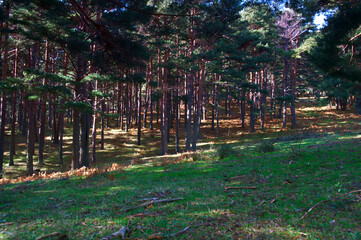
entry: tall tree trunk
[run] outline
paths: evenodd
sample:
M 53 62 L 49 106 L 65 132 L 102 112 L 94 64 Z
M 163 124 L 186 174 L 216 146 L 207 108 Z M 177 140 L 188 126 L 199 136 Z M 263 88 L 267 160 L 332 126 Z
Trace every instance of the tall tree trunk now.
M 180 119 L 180 113 L 179 96 L 179 91 L 178 86 L 180 85 L 177 85 L 176 92 L 176 100 L 175 98 L 176 103 L 175 108 L 176 120 L 176 124 L 175 135 L 176 133 L 175 140 L 175 147 L 176 153 L 179 153 L 180 151 L 179 135 Z M 177 82 L 179 83 L 179 78 Z
M 211 120 L 211 130 L 214 131 L 215 129 L 215 88 L 213 88 L 212 91 L 212 112 L 211 117 L 212 115 Z
M 215 95 L 216 99 L 215 103 L 216 107 L 216 121 L 217 137 L 221 136 L 220 135 L 220 130 L 219 125 L 220 127 L 219 120 L 219 98 L 218 91 L 218 87 L 216 84 L 215 89 Z
M 193 137 L 192 150 L 195 151 L 197 150 L 197 144 L 199 136 L 201 120 L 202 103 L 203 95 L 203 83 L 205 79 L 205 65 L 203 60 L 200 60 L 200 71 L 198 81 L 198 89 L 197 106 L 196 111 L 194 124 L 194 128 L 193 133 L 194 131 Z
M 15 133 L 16 127 L 16 97 L 17 95 L 15 90 L 12 94 L 12 113 L 11 120 L 12 118 L 11 125 L 11 136 L 10 151 L 10 155 L 9 166 L 13 166 L 14 164 L 14 160 L 16 141 L 16 137 Z M 14 74 L 13 74 L 15 78 L 17 77 L 18 59 L 18 49 L 16 46 L 15 50 L 14 69 Z
M 255 112 L 256 96 L 255 96 L 256 94 L 254 89 L 251 89 L 249 96 L 250 104 L 250 132 L 255 132 L 255 125 L 256 119 Z M 252 84 L 255 83 L 255 73 L 251 72 L 250 75 L 250 80 Z
M 72 152 L 72 156 L 71 169 L 77 169 L 79 166 L 79 158 L 80 144 L 79 140 L 80 132 L 79 113 L 78 111 L 74 109 L 73 114 L 73 139 Z M 78 87 L 77 85 L 76 88 Z
M 27 175 L 31 176 L 33 173 L 33 160 L 35 144 L 35 128 L 29 126 L 34 126 L 35 118 L 35 110 L 36 112 L 35 105 L 36 107 L 35 102 L 34 100 L 29 100 L 27 106 L 28 104 L 28 124 L 27 143 L 27 155 L 26 159 L 27 163 Z
M 53 139 L 53 144 L 59 144 L 59 125 L 58 127 L 57 121 L 58 115 L 56 109 L 57 101 L 54 97 L 53 100 L 53 115 L 52 119 L 53 125 L 52 123 Z
M 153 103 L 154 105 L 153 101 L 153 97 L 152 94 L 153 96 L 152 89 L 154 88 L 150 87 L 150 101 L 149 99 L 150 103 L 150 127 L 149 125 L 150 130 L 153 130 Z
M 261 124 L 260 126 L 261 130 L 264 130 L 265 122 L 265 116 L 266 98 L 267 80 L 267 68 L 266 66 L 263 70 L 263 77 L 261 74 L 261 84 L 260 101 L 260 116 Z
M 92 134 L 92 163 L 96 163 L 96 135 L 97 125 L 96 127 L 97 121 L 97 112 L 98 98 L 96 95 L 94 102 L 94 112 L 93 117 Z M 98 89 L 98 80 L 96 80 L 95 83 L 95 91 L 99 90 Z
M 169 120 L 168 113 L 168 84 L 167 80 L 168 74 L 166 67 L 162 67 L 161 70 L 161 75 L 162 83 L 163 93 L 161 101 L 161 150 L 161 154 L 164 155 L 168 154 L 168 127 L 169 129 L 168 120 Z M 162 64 L 166 65 L 167 63 L 168 57 L 167 50 L 165 54 L 164 52 L 164 63 Z
M 6 95 L 5 91 L 1 91 L 1 106 L 0 108 L 1 112 L 0 117 L 1 115 L 0 124 L 0 178 L 2 177 L 3 173 L 4 154 L 5 140 L 5 134 L 6 114 L 6 110 L 7 106 L 6 99 Z M 8 49 L 6 45 L 4 47 L 3 63 L 2 68 L 2 81 L 5 81 L 7 76 L 8 53 Z M 10 5 L 7 1 L 3 1 L 3 5 L 5 6 L 5 15 L 8 16 L 9 14 L 9 9 Z M 8 28 L 8 22 L 4 20 L 3 25 L 4 29 Z M 8 38 L 8 34 L 5 34 L 5 37 L 4 42 L 7 42 Z
M 129 91 L 130 91 L 129 87 L 129 83 L 126 83 L 126 87 L 125 104 L 125 118 L 126 116 L 125 123 L 125 132 L 128 132 L 129 130 L 130 113 L 129 107 L 130 105 L 130 96 Z M 102 105 L 103 107 L 103 103 L 102 101 Z M 103 122 L 103 117 L 102 120 Z M 103 110 L 104 112 L 104 109 Z
M 192 111 L 193 93 L 193 76 L 194 75 L 190 74 L 187 80 L 188 80 L 187 89 L 188 94 L 187 99 L 187 114 L 186 137 L 186 151 L 190 151 L 191 149 L 192 130 L 192 118 L 191 120 L 192 115 Z
M 105 117 L 101 116 L 101 145 L 100 149 L 103 150 L 104 150 L 104 133 L 105 123 L 104 118 Z M 105 111 L 105 101 L 103 98 L 101 101 L 102 112 L 104 113 Z M 127 133 L 127 129 L 128 123 L 126 123 L 126 131 Z
M 64 113 L 62 110 L 59 114 L 59 144 L 58 148 L 59 156 L 59 164 L 62 168 L 63 162 L 63 147 L 64 129 Z M 60 101 L 61 106 L 63 106 L 65 102 L 62 98 Z
M 138 124 L 137 141 L 137 145 L 141 145 L 141 127 L 142 129 L 141 120 L 141 116 L 142 110 L 141 112 L 142 103 L 141 98 L 142 100 L 142 94 L 141 96 L 142 91 L 141 84 L 139 84 L 139 89 L 138 106 Z
M 22 137 L 26 137 L 27 134 L 26 129 L 26 113 L 24 101 L 24 91 L 21 91 L 20 94 L 20 96 L 18 110 L 18 116 L 19 130 L 21 131 L 21 135 Z
M 244 88 L 242 88 L 241 98 L 240 105 L 240 110 L 241 126 L 243 128 L 245 128 L 245 123 L 246 107 L 246 89 Z
M 64 129 L 64 110 L 59 112 L 59 144 L 58 148 L 59 156 L 59 164 L 61 167 L 62 169 L 63 165 L 63 147 Z M 64 53 L 64 60 L 63 64 L 64 68 L 64 72 L 63 73 L 65 77 L 67 74 L 67 57 Z M 63 106 L 65 102 L 64 99 L 62 99 L 60 100 L 60 104 L 61 108 Z
M 40 166 L 44 164 L 44 154 L 45 136 L 46 116 L 46 109 L 47 97 L 46 93 L 42 96 L 41 100 L 40 109 L 40 120 L 39 139 L 39 152 L 38 163 Z M 45 60 L 45 72 L 49 72 L 49 52 L 50 48 L 49 45 L 49 41 L 46 41 Z M 43 80 L 43 86 L 47 85 L 47 80 L 45 77 Z
M 81 119 L 80 123 L 81 123 L 80 133 L 81 143 L 79 161 L 80 168 L 81 167 L 86 166 L 84 167 L 89 167 L 89 142 L 90 122 L 90 114 L 84 112 L 82 113 L 81 114 Z M 87 84 L 83 83 L 82 90 L 82 94 L 83 100 L 84 102 L 87 98 Z
M 296 127 L 296 115 L 295 98 L 295 93 L 296 87 L 295 89 L 296 84 L 297 74 L 297 59 L 295 58 L 293 59 L 292 74 L 290 86 L 291 88 L 291 125 L 292 128 Z
M 286 128 L 287 126 L 287 107 L 288 89 L 288 57 L 284 57 L 284 61 L 283 78 L 283 99 L 284 97 L 283 106 L 283 128 Z M 288 45 L 286 43 L 286 47 L 285 50 L 287 53 L 288 49 Z

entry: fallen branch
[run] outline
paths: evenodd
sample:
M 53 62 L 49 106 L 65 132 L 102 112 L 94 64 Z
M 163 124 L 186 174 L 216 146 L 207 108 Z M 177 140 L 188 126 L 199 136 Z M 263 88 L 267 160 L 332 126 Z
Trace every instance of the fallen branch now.
M 237 176 L 229 178 L 225 178 L 224 181 L 227 181 L 238 180 L 238 179 L 246 177 L 246 175 L 239 175 L 241 176 Z
M 106 236 L 100 239 L 103 240 L 110 240 L 115 238 L 118 237 L 124 238 L 127 230 L 128 230 L 128 227 L 122 226 L 120 230 L 110 235 Z
M 35 239 L 36 240 L 41 240 L 53 237 L 57 237 L 56 239 L 62 240 L 62 239 L 66 240 L 64 239 L 68 239 L 67 235 L 57 232 L 53 232 L 53 233 L 41 236 Z
M 6 222 L 4 223 L 0 223 L 0 227 L 1 226 L 13 225 L 15 223 L 13 222 Z
M 161 203 L 172 202 L 180 200 L 184 200 L 184 198 L 176 198 L 172 199 L 167 199 L 153 200 L 146 202 L 138 206 L 126 209 L 125 210 L 126 212 L 132 210 L 138 209 L 139 208 L 146 207 L 157 204 Z
M 151 200 L 155 201 L 153 200 L 159 200 L 159 198 L 158 197 L 154 197 L 152 198 L 145 198 L 137 200 L 137 202 L 151 201 Z
M 176 198 L 172 199 L 164 199 L 156 200 L 152 200 L 148 202 L 144 203 L 138 207 L 146 207 L 152 205 L 158 204 L 161 203 L 172 202 L 180 200 L 184 200 L 184 198 Z
M 163 237 L 171 237 L 178 236 L 182 234 L 191 228 L 189 227 L 187 227 L 182 230 L 178 232 L 171 234 L 167 235 L 163 235 Z
M 156 214 L 152 213 L 137 213 L 139 214 L 131 215 L 130 215 L 125 218 L 135 218 L 137 217 L 142 218 L 151 216 L 152 217 L 157 216 Z
M 225 187 L 225 190 L 238 189 L 257 189 L 257 187 L 256 186 L 252 186 L 248 187 L 244 186 L 246 187 Z
M 356 190 L 349 192 L 335 197 L 331 199 L 327 199 L 319 202 L 317 203 L 308 210 L 301 218 L 301 220 L 305 218 L 314 208 L 323 203 L 336 200 L 343 197 L 353 193 L 361 192 L 361 190 Z
M 279 197 L 276 197 L 276 198 L 270 201 L 270 204 L 274 203 L 277 199 Z

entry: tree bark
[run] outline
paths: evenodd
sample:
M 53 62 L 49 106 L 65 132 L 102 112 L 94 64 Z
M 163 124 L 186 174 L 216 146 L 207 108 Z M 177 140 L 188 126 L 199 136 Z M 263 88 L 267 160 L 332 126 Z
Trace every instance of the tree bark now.
M 27 165 L 27 175 L 31 176 L 33 173 L 33 159 L 35 144 L 35 128 L 33 127 L 28 127 L 27 140 L 27 159 L 26 157 Z M 35 101 L 33 100 L 29 100 L 27 106 L 28 104 L 28 126 L 34 126 L 35 118 L 35 110 L 36 112 L 35 105 Z
M 44 154 L 45 136 L 46 116 L 46 111 L 47 95 L 45 92 L 41 99 L 40 108 L 40 119 L 39 140 L 39 150 L 38 163 L 40 166 L 44 164 Z M 49 72 L 49 49 L 50 51 L 49 45 L 49 41 L 46 41 L 45 60 L 45 72 Z M 43 86 L 47 85 L 48 80 L 45 77 L 43 80 Z M 51 118 L 50 115 L 49 118 Z
M 9 166 L 13 166 L 14 164 L 14 160 L 16 141 L 16 136 L 15 132 L 16 128 L 16 98 L 17 94 L 15 90 L 12 94 L 12 103 L 11 130 L 11 136 L 10 151 L 10 155 Z M 14 74 L 13 74 L 15 78 L 17 77 L 18 61 L 18 49 L 16 46 L 15 50 L 14 69 Z
M 141 118 L 142 110 L 141 112 L 142 103 L 141 98 L 142 100 L 142 91 L 141 84 L 139 84 L 139 89 L 138 106 L 138 124 L 137 141 L 137 145 L 141 145 L 141 129 L 142 127 L 141 122 Z
M 96 163 L 96 135 L 97 125 L 96 127 L 97 121 L 97 113 L 98 97 L 96 96 L 95 95 L 94 106 L 93 122 L 92 129 L 92 163 Z M 98 80 L 96 80 L 95 83 L 95 91 L 99 90 L 98 89 Z

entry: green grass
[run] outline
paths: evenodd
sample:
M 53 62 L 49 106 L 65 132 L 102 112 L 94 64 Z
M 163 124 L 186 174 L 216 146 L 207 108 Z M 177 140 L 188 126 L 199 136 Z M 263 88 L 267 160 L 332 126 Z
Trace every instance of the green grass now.
M 26 183 L 10 184 L 0 186 L 0 239 L 32 239 L 48 233 L 59 232 L 66 234 L 71 239 L 98 239 L 117 231 L 121 226 L 129 224 L 128 239 L 146 239 L 150 236 L 176 233 L 187 227 L 191 229 L 174 238 L 179 239 L 353 239 L 361 239 L 361 208 L 360 195 L 352 194 L 338 200 L 326 202 L 313 209 L 305 219 L 300 219 L 309 208 L 319 202 L 356 189 L 361 189 L 361 153 L 360 132 L 339 134 L 315 134 L 281 137 L 274 145 L 276 151 L 264 153 L 257 151 L 257 145 L 263 142 L 259 139 L 242 144 L 232 144 L 232 155 L 219 159 L 216 148 L 182 160 L 173 162 L 155 158 L 146 164 L 133 166 L 117 172 L 100 174 L 88 179 L 84 177 L 73 177 L 69 179 L 40 180 Z M 143 203 L 141 199 L 154 197 L 161 198 L 184 198 L 184 200 L 154 205 L 143 208 L 135 208 Z M 253 186 L 257 189 L 232 189 L 225 192 L 225 187 Z M 245 176 L 230 182 L 225 179 L 240 175 Z

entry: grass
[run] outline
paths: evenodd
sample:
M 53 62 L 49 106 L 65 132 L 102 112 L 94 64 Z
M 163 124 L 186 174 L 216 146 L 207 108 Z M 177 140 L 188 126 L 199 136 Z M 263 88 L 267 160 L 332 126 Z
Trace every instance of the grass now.
M 141 147 L 136 145 L 136 129 L 130 129 L 129 134 L 116 129 L 106 130 L 105 149 L 97 152 L 98 163 L 91 167 L 108 166 L 115 162 L 122 166 L 120 170 L 80 176 L 63 175 L 50 179 L 0 185 L 0 239 L 32 239 L 53 232 L 60 232 L 72 239 L 97 239 L 118 231 L 121 226 L 130 225 L 126 239 L 158 239 L 191 227 L 174 238 L 179 239 L 361 239 L 361 206 L 359 194 L 352 194 L 345 197 L 320 204 L 302 220 L 300 219 L 310 207 L 321 201 L 361 188 L 361 178 L 359 171 L 361 164 L 361 119 L 350 111 L 343 112 L 316 105 L 307 101 L 300 101 L 298 108 L 298 128 L 282 130 L 281 119 L 267 119 L 266 129 L 252 134 L 241 128 L 237 114 L 221 121 L 220 138 L 216 138 L 209 121 L 203 121 L 201 132 L 200 151 L 194 153 L 163 156 L 159 156 L 159 131 L 143 130 Z M 71 149 L 71 130 L 67 127 L 65 137 L 65 164 L 61 167 L 57 162 L 57 146 L 46 140 L 45 154 L 46 160 L 41 169 L 35 162 L 35 168 L 50 172 L 69 170 Z M 17 137 L 16 167 L 5 167 L 5 177 L 12 178 L 23 175 L 25 168 L 25 138 Z M 177 201 L 138 207 L 149 198 L 165 199 L 174 198 L 184 198 Z M 272 151 L 259 148 L 272 142 Z M 256 187 L 253 189 L 224 189 L 230 187 Z M 175 147 L 172 139 L 169 147 L 172 154 Z M 180 145 L 184 147 L 184 135 Z M 231 181 L 226 180 L 239 176 Z
M 154 159 L 146 164 L 136 165 L 115 172 L 99 174 L 90 178 L 80 177 L 62 178 L 4 185 L 0 186 L 0 236 L 4 239 L 32 239 L 51 232 L 60 232 L 67 235 L 71 239 L 98 239 L 117 231 L 122 225 L 129 225 L 128 239 L 145 239 L 175 233 L 190 226 L 190 229 L 175 238 L 178 239 L 320 239 L 359 239 L 361 235 L 361 210 L 360 195 L 354 194 L 338 200 L 326 202 L 315 208 L 305 219 L 299 220 L 309 208 L 318 202 L 357 189 L 361 189 L 361 178 L 359 172 L 361 165 L 361 132 L 340 134 L 320 134 L 306 138 L 284 139 L 275 144 L 275 152 L 261 153 L 251 144 L 234 146 L 235 151 L 242 151 L 241 155 L 235 153 L 219 161 L 216 150 L 204 152 L 195 158 L 191 156 L 171 161 L 164 159 Z M 184 198 L 184 200 L 138 208 L 144 198 Z M 253 186 L 257 189 L 238 189 L 225 191 L 225 187 Z M 299 154 L 292 154 L 291 146 L 299 148 Z M 228 177 L 243 176 L 232 181 L 225 181 Z

